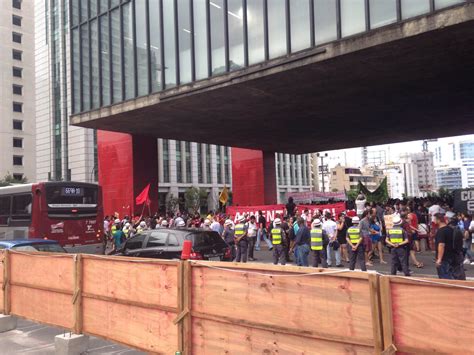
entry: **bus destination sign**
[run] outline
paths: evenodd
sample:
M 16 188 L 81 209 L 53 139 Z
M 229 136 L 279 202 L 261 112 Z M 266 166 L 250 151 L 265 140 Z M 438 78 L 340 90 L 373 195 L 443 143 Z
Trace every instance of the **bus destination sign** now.
M 62 196 L 82 196 L 83 194 L 83 189 L 79 187 L 63 187 L 62 190 Z

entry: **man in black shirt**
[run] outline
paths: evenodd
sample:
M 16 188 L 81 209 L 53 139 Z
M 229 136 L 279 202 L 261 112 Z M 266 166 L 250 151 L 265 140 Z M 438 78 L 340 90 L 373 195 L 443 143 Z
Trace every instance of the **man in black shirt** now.
M 263 212 L 259 210 L 258 215 L 258 224 L 257 239 L 255 247 L 255 250 L 259 251 L 260 249 L 260 243 L 262 238 L 267 244 L 269 250 L 271 251 L 273 248 L 272 244 L 268 237 L 268 232 L 266 228 L 266 219 L 263 215 Z
M 289 197 L 288 200 L 288 202 L 285 207 L 286 209 L 286 213 L 287 217 L 291 217 L 295 216 L 296 206 L 292 197 Z
M 458 252 L 462 252 L 462 233 L 458 230 L 446 224 L 446 217 L 450 218 L 450 216 L 446 216 L 442 213 L 438 213 L 434 215 L 436 225 L 437 223 L 438 229 L 435 238 L 436 264 L 438 275 L 440 279 L 462 279 L 462 274 L 464 274 L 462 266 L 462 260 L 459 262 Z

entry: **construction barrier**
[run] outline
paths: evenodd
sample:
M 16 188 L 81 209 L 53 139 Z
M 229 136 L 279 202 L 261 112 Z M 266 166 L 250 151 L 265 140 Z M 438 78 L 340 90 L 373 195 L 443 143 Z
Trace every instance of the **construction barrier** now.
M 78 334 L 82 333 L 100 337 L 151 353 L 172 354 L 179 350 L 185 354 L 210 354 L 221 353 L 244 354 L 256 353 L 273 354 L 331 353 L 376 354 L 440 352 L 444 353 L 460 352 L 469 343 L 474 330 L 472 304 L 474 300 L 473 283 L 383 276 L 374 273 L 282 266 L 195 261 L 175 261 L 78 254 L 29 253 L 10 251 L 0 251 L 1 309 L 4 313 L 63 328 Z

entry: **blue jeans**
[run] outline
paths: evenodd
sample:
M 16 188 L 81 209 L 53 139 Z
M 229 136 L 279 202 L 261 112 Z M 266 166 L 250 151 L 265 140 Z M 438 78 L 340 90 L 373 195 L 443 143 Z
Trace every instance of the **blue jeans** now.
M 326 251 L 327 251 L 327 263 L 330 267 L 332 264 L 332 254 L 330 253 L 334 252 L 336 261 L 336 265 L 341 265 L 341 246 L 339 247 L 337 251 L 334 251 L 332 247 L 328 244 Z
M 454 279 L 453 272 L 453 270 L 450 262 L 448 261 L 442 261 L 441 265 L 437 266 L 439 265 L 436 266 L 437 268 L 438 275 L 440 279 Z
M 309 256 L 310 249 L 309 245 L 305 244 L 301 245 L 296 246 L 295 251 L 296 264 L 299 266 L 309 266 L 308 256 Z
M 255 250 L 260 250 L 260 243 L 262 236 L 263 238 L 263 239 L 266 243 L 269 249 L 273 248 L 272 247 L 272 244 L 270 240 L 268 238 L 265 230 L 261 231 L 262 230 L 258 230 L 257 233 L 257 237 L 256 241 Z

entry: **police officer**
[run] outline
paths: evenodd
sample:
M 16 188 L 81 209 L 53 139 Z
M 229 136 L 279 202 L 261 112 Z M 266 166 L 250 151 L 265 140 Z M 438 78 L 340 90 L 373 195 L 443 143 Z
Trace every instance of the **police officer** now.
M 328 237 L 325 231 L 321 227 L 322 223 L 320 219 L 315 219 L 311 225 L 312 228 L 310 232 L 311 234 L 311 248 L 313 255 L 313 262 L 312 266 L 317 267 L 321 263 L 323 268 L 328 268 L 327 260 L 326 247 L 329 241 Z
M 231 255 L 232 261 L 234 261 L 236 257 L 236 250 L 234 236 L 234 231 L 232 228 L 233 224 L 232 220 L 228 219 L 227 219 L 224 224 L 224 230 L 222 233 L 222 237 L 224 240 L 229 246 L 231 251 Z
M 245 216 L 238 217 L 238 222 L 235 226 L 234 231 L 234 236 L 236 248 L 237 249 L 235 262 L 240 262 L 247 263 L 248 245 L 247 235 L 248 233 L 248 227 L 245 223 Z
M 353 226 L 349 228 L 348 227 L 346 239 L 348 243 L 348 247 L 350 255 L 350 270 L 354 270 L 356 262 L 358 259 L 360 267 L 362 271 L 367 271 L 365 260 L 365 248 L 363 243 L 363 239 L 360 233 L 359 223 L 360 221 L 359 217 L 356 216 L 352 218 L 352 222 Z
M 271 236 L 273 248 L 273 264 L 276 265 L 280 262 L 282 266 L 286 264 L 285 250 L 286 246 L 286 234 L 281 225 L 282 223 L 280 218 L 276 218 L 273 223 L 273 227 L 271 230 Z
M 410 276 L 408 265 L 408 251 L 407 247 L 409 242 L 408 237 L 405 231 L 402 227 L 402 219 L 396 214 L 393 218 L 393 227 L 388 229 L 387 230 L 387 236 L 386 241 L 387 245 L 391 247 L 391 274 L 396 275 L 398 269 L 401 268 L 405 276 Z

